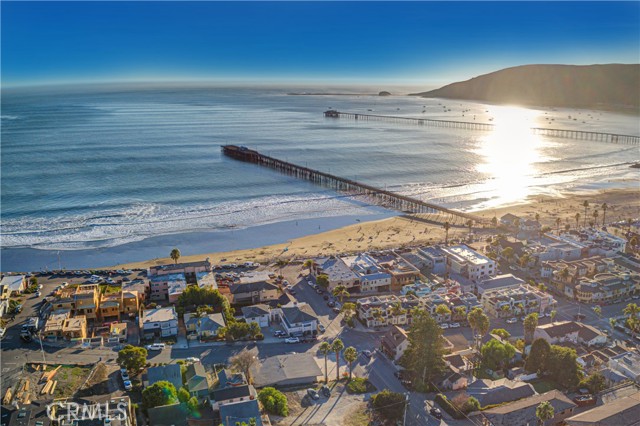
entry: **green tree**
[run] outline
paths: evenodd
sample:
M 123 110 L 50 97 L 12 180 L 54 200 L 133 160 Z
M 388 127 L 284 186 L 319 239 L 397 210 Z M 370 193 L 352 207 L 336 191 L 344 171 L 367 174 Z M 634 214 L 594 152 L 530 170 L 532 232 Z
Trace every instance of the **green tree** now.
M 356 308 L 357 308 L 355 303 L 347 302 L 342 305 L 341 311 L 344 315 L 345 320 L 347 320 L 352 317 L 356 314 Z
M 532 343 L 531 348 L 524 367 L 527 372 L 534 373 L 543 372 L 546 368 L 548 358 L 551 351 L 551 346 L 544 338 L 538 338 Z
M 580 213 L 576 213 L 574 217 L 575 217 L 576 223 L 576 228 L 580 227 L 579 226 L 579 221 L 581 216 Z
M 494 228 L 497 227 L 498 221 L 497 217 L 495 215 L 491 220 L 492 225 Z
M 603 211 L 603 219 L 602 224 L 603 228 L 605 226 L 606 214 L 608 207 L 607 203 L 603 203 L 601 206 L 601 207 Z
M 557 317 L 557 312 L 556 310 L 552 310 L 550 313 L 551 316 L 550 317 L 552 323 L 554 322 L 556 315 Z
M 146 409 L 177 403 L 178 401 L 176 390 L 174 385 L 167 381 L 159 381 L 150 386 L 145 388 L 142 392 L 142 400 L 143 404 Z
M 348 297 L 351 295 L 350 294 L 347 289 L 344 285 L 339 285 L 334 288 L 334 289 L 332 293 L 334 297 L 335 297 L 339 298 L 341 303 L 343 302 L 344 298 L 344 297 Z
M 349 367 L 349 380 L 351 380 L 352 376 L 352 366 L 354 361 L 356 361 L 358 354 L 357 350 L 354 347 L 350 346 L 345 349 L 343 355 L 346 362 L 348 363 Z
M 553 407 L 549 401 L 544 401 L 537 406 L 536 411 L 536 416 L 538 420 L 539 425 L 542 426 L 544 425 L 546 421 L 551 419 L 555 416 Z
M 320 353 L 323 354 L 324 358 L 325 370 L 325 384 L 328 384 L 328 375 L 327 358 L 329 353 L 332 352 L 331 345 L 328 341 L 324 341 L 320 344 L 319 349 Z
M 177 397 L 179 402 L 183 403 L 187 403 L 190 398 L 190 394 L 189 393 L 184 387 L 180 387 L 180 388 L 177 392 Z
M 594 219 L 594 224 L 597 224 L 597 222 L 599 214 L 598 210 L 597 209 L 595 210 L 594 211 L 592 215 Z
M 309 274 L 311 274 L 314 263 L 315 262 L 311 259 L 308 259 L 304 262 L 303 267 L 308 268 L 309 272 Z
M 532 342 L 535 331 L 538 325 L 538 313 L 530 313 L 524 320 L 523 322 L 525 342 L 526 343 Z
M 252 322 L 248 324 L 248 330 L 250 337 L 254 338 L 260 334 L 261 334 L 261 330 L 262 331 L 259 325 L 255 322 Z
M 513 248 L 509 247 L 507 247 L 502 250 L 501 255 L 509 262 L 511 262 L 514 256 L 514 253 Z
M 344 348 L 344 345 L 341 339 L 337 338 L 332 342 L 331 348 L 332 350 L 336 355 L 336 380 L 340 380 L 339 372 L 340 366 L 340 354 Z
M 174 248 L 170 253 L 170 257 L 173 261 L 174 259 L 175 264 L 177 264 L 177 262 L 181 256 L 181 253 L 179 249 L 178 248 Z
M 189 412 L 193 413 L 197 412 L 199 404 L 198 401 L 198 399 L 194 396 L 187 401 L 187 407 L 189 411 Z
M 606 380 L 603 374 L 599 371 L 595 371 L 586 377 L 581 380 L 580 385 L 579 383 L 580 388 L 587 388 L 592 394 L 596 394 L 605 389 L 606 387 Z
M 586 227 L 586 223 L 588 207 L 589 207 L 589 202 L 585 200 L 583 203 L 583 207 L 585 208 L 584 217 L 584 225 L 582 226 Z
M 436 314 L 437 314 L 439 318 L 447 317 L 451 315 L 451 311 L 446 304 L 439 304 L 436 308 Z
M 599 317 L 597 318 L 601 318 L 602 312 L 601 307 L 599 306 L 595 306 L 593 309 L 594 313 Z
M 127 345 L 118 352 L 117 363 L 123 368 L 127 369 L 130 373 L 137 374 L 146 364 L 147 357 L 148 353 L 145 348 L 129 345 Z
M 386 389 L 372 396 L 372 402 L 373 408 L 390 422 L 394 423 L 402 419 L 404 412 L 406 401 L 404 394 L 390 391 Z
M 579 384 L 581 374 L 576 360 L 577 356 L 576 351 L 573 349 L 555 345 L 551 345 L 551 349 L 545 365 L 545 371 L 553 377 L 556 382 L 561 384 L 570 390 L 574 388 Z
M 445 221 L 443 225 L 443 227 L 445 230 L 445 245 L 448 245 L 448 236 L 449 230 L 451 226 L 449 222 L 447 221 Z
M 316 281 L 317 285 L 324 289 L 327 289 L 329 285 L 329 279 L 327 275 L 325 274 L 320 274 L 316 277 Z
M 286 417 L 289 413 L 288 406 L 288 402 L 286 396 L 281 392 L 272 387 L 264 387 L 258 394 L 258 399 L 261 403 L 267 412 L 276 415 Z
M 557 229 L 557 233 L 559 236 L 560 232 L 561 219 L 558 217 L 555 222 L 556 224 Z
M 445 367 L 443 357 L 445 352 L 444 347 L 444 341 L 442 337 L 442 330 L 438 324 L 426 311 L 417 308 L 412 311 L 412 323 L 408 333 L 409 345 L 402 357 L 401 362 L 404 367 L 412 372 L 417 382 L 423 385 L 429 385 L 441 374 Z
M 495 339 L 493 339 L 483 345 L 481 351 L 483 364 L 488 368 L 495 371 L 499 369 L 503 368 L 507 365 L 508 361 L 512 359 L 515 354 L 515 349 L 509 342 L 503 343 Z
M 511 335 L 507 330 L 503 329 L 493 329 L 490 334 L 496 335 L 500 337 L 504 340 L 508 340 Z

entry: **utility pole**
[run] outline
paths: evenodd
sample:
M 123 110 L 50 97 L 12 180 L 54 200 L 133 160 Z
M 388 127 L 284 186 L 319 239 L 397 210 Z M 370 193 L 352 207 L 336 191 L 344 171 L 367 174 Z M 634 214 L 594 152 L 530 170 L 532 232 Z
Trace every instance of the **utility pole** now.
M 406 415 L 408 404 L 409 396 L 409 392 L 406 392 L 405 395 L 405 403 L 403 415 L 403 426 L 407 425 L 406 424 Z

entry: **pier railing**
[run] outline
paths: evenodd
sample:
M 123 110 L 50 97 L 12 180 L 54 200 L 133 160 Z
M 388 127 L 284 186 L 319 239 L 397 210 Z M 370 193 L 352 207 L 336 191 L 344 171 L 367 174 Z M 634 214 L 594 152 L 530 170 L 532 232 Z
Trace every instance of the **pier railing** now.
M 447 120 L 393 116 L 344 112 L 333 110 L 324 111 L 324 116 L 330 118 L 343 118 L 361 121 L 376 121 L 423 126 L 453 128 L 469 130 L 490 131 L 495 128 L 495 124 Z M 550 137 L 583 140 L 629 145 L 640 145 L 640 136 L 577 130 L 569 130 L 546 128 L 530 128 L 533 133 Z
M 276 170 L 282 173 L 326 187 L 333 189 L 339 192 L 357 196 L 363 196 L 377 205 L 407 213 L 420 214 L 437 214 L 433 221 L 442 223 L 446 221 L 453 225 L 463 225 L 470 220 L 476 224 L 486 224 L 490 221 L 484 218 L 406 196 L 349 179 L 344 178 L 274 158 L 242 146 L 226 145 L 222 147 L 223 154 L 237 160 L 248 162 Z

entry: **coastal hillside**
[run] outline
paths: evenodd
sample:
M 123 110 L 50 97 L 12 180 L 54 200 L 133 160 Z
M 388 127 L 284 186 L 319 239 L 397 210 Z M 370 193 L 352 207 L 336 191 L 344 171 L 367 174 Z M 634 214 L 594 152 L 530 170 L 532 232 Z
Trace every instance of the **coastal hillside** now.
M 589 108 L 609 110 L 622 110 L 640 114 L 640 64 L 606 64 L 602 65 L 576 66 L 572 65 L 528 65 L 509 68 L 476 77 L 466 81 L 453 83 L 435 90 L 413 94 L 421 97 L 475 100 L 499 104 L 513 104 L 543 106 Z

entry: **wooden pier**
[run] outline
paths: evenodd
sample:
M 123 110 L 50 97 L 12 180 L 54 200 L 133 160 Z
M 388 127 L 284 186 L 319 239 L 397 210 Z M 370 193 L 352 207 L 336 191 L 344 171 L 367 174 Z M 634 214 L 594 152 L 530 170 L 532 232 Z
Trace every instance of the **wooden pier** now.
M 474 215 L 447 208 L 375 187 L 362 183 L 291 163 L 268 156 L 242 146 L 226 145 L 221 147 L 223 154 L 234 159 L 255 164 L 276 170 L 282 173 L 312 182 L 318 185 L 330 188 L 336 191 L 354 196 L 363 196 L 374 204 L 407 213 L 416 214 L 426 214 L 425 220 L 441 223 L 448 222 L 452 225 L 463 226 L 470 220 L 476 225 L 483 224 L 489 224 L 491 220 Z
M 453 128 L 469 130 L 489 131 L 494 130 L 495 124 L 445 120 L 392 116 L 343 112 L 335 110 L 329 110 L 324 112 L 324 116 L 330 118 L 343 118 L 361 121 L 376 121 L 423 126 Z M 574 130 L 568 130 L 545 128 L 531 128 L 532 133 L 550 137 L 593 141 L 627 145 L 640 145 L 640 136 L 617 134 L 598 132 Z

